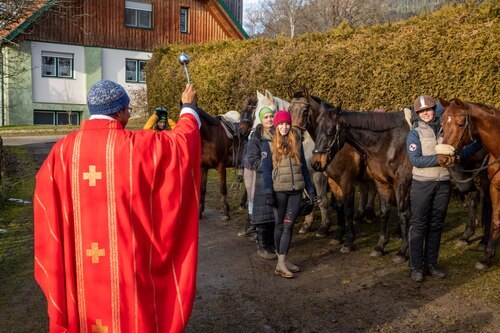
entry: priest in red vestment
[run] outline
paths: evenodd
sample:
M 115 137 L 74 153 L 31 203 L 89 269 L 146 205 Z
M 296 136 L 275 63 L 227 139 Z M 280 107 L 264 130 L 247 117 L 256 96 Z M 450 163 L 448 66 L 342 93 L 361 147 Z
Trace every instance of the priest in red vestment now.
M 56 143 L 37 175 L 34 198 L 35 238 L 35 277 L 46 296 L 50 323 L 50 332 L 96 332 L 105 333 L 134 332 L 138 333 L 181 332 L 186 326 L 191 313 L 195 292 L 198 238 L 198 212 L 200 177 L 200 121 L 196 105 L 197 97 L 193 87 L 188 85 L 182 95 L 183 106 L 177 126 L 171 131 L 130 131 L 124 129 L 130 116 L 129 99 L 123 87 L 111 81 L 105 80 L 92 85 L 87 100 L 91 118 L 81 124 L 81 128 Z

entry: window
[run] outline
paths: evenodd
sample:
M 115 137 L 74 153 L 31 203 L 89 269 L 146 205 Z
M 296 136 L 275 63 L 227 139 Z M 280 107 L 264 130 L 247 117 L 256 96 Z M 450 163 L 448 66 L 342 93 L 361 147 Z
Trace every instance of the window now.
M 34 125 L 80 125 L 80 112 L 74 111 L 70 113 L 66 111 L 56 111 L 34 110 Z
M 126 59 L 126 79 L 125 77 L 126 82 L 137 82 L 142 83 L 146 82 L 146 65 L 147 61 L 146 60 L 142 60 Z
M 52 52 L 42 52 L 42 76 L 45 77 L 73 78 L 73 54 L 58 53 Z
M 125 1 L 125 25 L 129 27 L 148 28 L 152 28 L 152 3 L 147 3 L 131 1 Z
M 180 32 L 183 33 L 188 33 L 188 8 L 181 8 L 180 11 Z

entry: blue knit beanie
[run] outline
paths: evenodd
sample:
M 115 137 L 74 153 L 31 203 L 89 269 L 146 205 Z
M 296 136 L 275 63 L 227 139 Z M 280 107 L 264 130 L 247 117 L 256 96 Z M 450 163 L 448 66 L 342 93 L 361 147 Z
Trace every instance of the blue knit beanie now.
M 130 103 L 130 99 L 125 90 L 121 85 L 109 80 L 103 80 L 95 83 L 89 90 L 87 98 L 87 102 L 90 114 L 95 115 L 99 114 L 106 115 L 115 113 L 127 107 Z

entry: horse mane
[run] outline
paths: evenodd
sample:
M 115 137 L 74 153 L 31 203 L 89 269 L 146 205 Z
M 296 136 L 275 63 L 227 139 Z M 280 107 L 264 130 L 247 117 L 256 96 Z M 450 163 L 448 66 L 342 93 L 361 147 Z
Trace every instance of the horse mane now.
M 405 119 L 403 111 L 382 113 L 368 112 L 346 111 L 342 111 L 341 113 L 343 120 L 340 121 L 351 127 L 379 132 L 390 130 L 396 128 L 407 128 L 408 124 Z
M 458 106 L 458 105 L 457 101 L 461 102 L 467 106 L 468 105 L 472 106 L 470 107 L 475 107 L 480 109 L 480 110 L 485 112 L 491 115 L 496 115 L 496 114 L 498 111 L 499 110 L 491 106 L 481 103 L 478 102 L 462 101 L 461 100 L 457 98 L 454 98 L 450 100 L 450 103 L 453 103 Z

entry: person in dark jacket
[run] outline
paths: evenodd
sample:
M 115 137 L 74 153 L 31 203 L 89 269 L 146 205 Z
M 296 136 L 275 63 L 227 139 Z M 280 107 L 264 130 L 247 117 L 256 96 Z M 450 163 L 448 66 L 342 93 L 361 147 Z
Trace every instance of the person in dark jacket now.
M 262 163 L 271 157 L 269 143 L 272 138 L 274 111 L 267 107 L 263 107 L 258 113 L 261 124 L 257 125 L 254 133 L 247 143 L 246 159 L 249 163 L 250 169 L 255 171 L 255 177 L 253 197 L 252 223 L 255 227 L 257 247 L 257 254 L 264 259 L 273 259 L 277 257 L 273 247 L 274 239 L 274 226 L 275 220 L 273 207 L 266 205 L 266 199 L 264 189 Z
M 445 274 L 437 265 L 441 236 L 447 211 L 451 188 L 450 183 L 450 175 L 447 169 L 439 166 L 438 153 L 445 158 L 453 158 L 454 150 L 452 146 L 440 144 L 441 139 L 438 135 L 440 128 L 440 120 L 436 113 L 436 103 L 431 96 L 424 95 L 417 98 L 414 103 L 414 109 L 418 118 L 418 126 L 410 131 L 407 137 L 407 150 L 410 161 L 413 166 L 412 172 L 411 199 L 411 215 L 409 234 L 410 256 L 410 276 L 413 281 L 422 282 L 425 272 L 437 278 L 445 278 Z
M 296 130 L 291 128 L 292 117 L 288 111 L 282 110 L 277 112 L 274 118 L 275 133 L 271 142 L 271 156 L 263 160 L 264 184 L 267 205 L 274 207 L 276 216 L 275 221 L 274 239 L 278 260 L 275 270 L 275 274 L 287 278 L 293 278 L 295 273 L 299 271 L 299 267 L 287 261 L 286 256 L 289 250 L 295 221 L 299 214 L 302 192 L 306 189 L 310 198 L 316 197 L 315 189 L 308 171 L 300 136 Z

